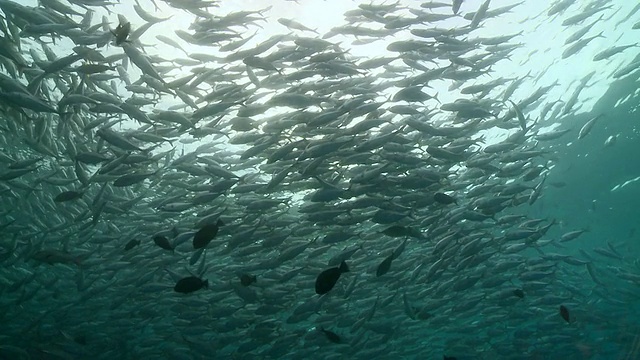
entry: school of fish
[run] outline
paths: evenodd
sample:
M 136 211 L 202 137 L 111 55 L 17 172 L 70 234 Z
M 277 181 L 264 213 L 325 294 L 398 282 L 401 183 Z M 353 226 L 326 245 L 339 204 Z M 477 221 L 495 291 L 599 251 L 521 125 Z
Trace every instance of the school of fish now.
M 633 289 L 610 297 L 603 282 L 640 285 L 640 268 L 611 242 L 578 255 L 563 253 L 563 244 L 578 241 L 589 228 L 560 228 L 561 219 L 531 216 L 530 209 L 544 198 L 554 166 L 553 145 L 580 141 L 608 121 L 607 114 L 594 114 L 583 124 L 548 128 L 556 119 L 572 117 L 596 70 L 577 81 L 562 100 L 546 96 L 558 83 L 532 86 L 536 73 L 510 79 L 499 74 L 524 32 L 501 31 L 504 35 L 484 38 L 475 34 L 484 27 L 498 26 L 524 3 L 492 0 L 388 1 L 349 1 L 353 9 L 341 15 L 345 24 L 324 33 L 295 19 L 281 17 L 268 6 L 228 13 L 218 11 L 221 0 L 39 0 L 35 7 L 16 0 L 0 0 L 0 230 L 0 359 L 511 359 L 608 358 L 612 350 L 584 337 L 585 328 L 599 326 L 601 338 L 619 337 L 638 351 L 640 341 L 624 336 L 596 310 L 601 302 L 621 309 L 640 297 Z M 543 14 L 528 14 L 562 23 L 568 36 L 559 61 L 567 61 L 604 36 L 591 30 L 594 25 L 614 21 L 624 32 L 640 29 L 639 5 L 621 9 L 620 0 L 554 0 Z M 592 62 L 599 65 L 638 50 L 637 44 L 605 43 Z M 172 12 L 190 15 L 191 24 L 150 38 L 145 32 L 172 23 Z M 640 60 L 610 70 L 614 79 L 640 78 Z M 355 57 L 349 49 L 383 42 L 380 57 Z M 264 22 L 274 17 L 283 31 L 255 43 Z M 613 269 L 598 265 L 601 259 L 615 259 L 621 265 Z M 448 85 L 447 95 L 432 89 L 435 82 Z M 489 139 L 492 131 L 505 135 L 501 140 Z M 611 134 L 605 146 L 613 146 L 617 135 Z M 124 5 L 133 13 L 118 13 Z M 524 87 L 535 89 L 522 97 Z

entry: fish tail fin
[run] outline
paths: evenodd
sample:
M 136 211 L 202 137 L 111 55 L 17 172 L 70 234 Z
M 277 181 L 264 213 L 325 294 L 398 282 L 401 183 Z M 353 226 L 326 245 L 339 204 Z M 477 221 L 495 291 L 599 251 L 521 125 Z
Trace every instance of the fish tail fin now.
M 343 260 L 341 263 L 339 268 L 341 273 L 349 272 L 350 270 L 346 262 L 346 261 Z

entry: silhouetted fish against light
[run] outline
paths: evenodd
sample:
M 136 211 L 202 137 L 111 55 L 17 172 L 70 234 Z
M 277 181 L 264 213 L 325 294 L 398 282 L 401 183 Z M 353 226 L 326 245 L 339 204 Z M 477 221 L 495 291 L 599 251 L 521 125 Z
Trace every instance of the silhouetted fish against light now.
M 315 290 L 317 294 L 322 295 L 328 293 L 335 285 L 342 274 L 349 271 L 349 268 L 344 260 L 339 267 L 335 267 L 325 270 L 318 275 L 316 279 L 315 286 Z

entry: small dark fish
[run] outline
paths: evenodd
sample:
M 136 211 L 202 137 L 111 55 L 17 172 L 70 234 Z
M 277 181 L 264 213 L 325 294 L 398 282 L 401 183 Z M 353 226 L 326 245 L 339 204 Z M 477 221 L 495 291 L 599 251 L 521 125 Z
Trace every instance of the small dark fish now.
M 569 310 L 563 305 L 561 305 L 560 308 L 560 314 L 563 319 L 568 323 L 570 322 L 570 317 Z
M 515 289 L 514 291 L 513 289 L 513 294 L 518 297 L 520 298 L 524 298 L 524 294 L 523 290 L 519 289 Z
M 257 277 L 254 275 L 246 274 L 242 274 L 239 276 L 241 284 L 244 286 L 249 286 L 257 281 Z
M 32 258 L 38 261 L 46 263 L 51 265 L 56 264 L 72 264 L 81 265 L 81 258 L 72 255 L 66 252 L 53 249 L 45 249 L 35 253 Z
M 87 344 L 87 340 L 85 335 L 80 335 L 75 337 L 74 336 L 74 341 L 79 344 L 81 345 L 85 345 Z
M 411 229 L 406 227 L 397 225 L 394 225 L 389 227 L 382 231 L 382 233 L 388 236 L 392 237 L 396 237 L 411 236 L 412 232 Z
M 220 226 L 222 226 L 225 224 L 219 219 L 215 224 L 208 224 L 204 226 L 194 234 L 193 245 L 194 249 L 198 249 L 206 247 L 215 237 L 217 234 Z
M 185 293 L 189 293 L 194 292 L 203 288 L 208 288 L 208 280 L 203 280 L 199 278 L 194 276 L 190 276 L 182 279 L 177 282 L 174 288 L 174 292 Z
M 153 237 L 153 239 L 154 243 L 163 249 L 171 251 L 174 251 L 174 247 L 172 245 L 166 237 L 159 235 L 157 235 Z
M 376 277 L 379 277 L 387 273 L 390 269 L 391 263 L 394 258 L 394 254 L 391 254 L 381 262 L 377 268 L 376 273 Z
M 139 245 L 141 242 L 141 241 L 136 239 L 132 239 L 125 245 L 124 250 L 126 251 L 130 250 L 135 247 Z
M 111 30 L 112 34 L 114 35 L 116 39 L 115 41 L 116 45 L 120 45 L 125 42 L 128 41 L 127 39 L 131 30 L 131 26 L 130 22 L 124 22 L 126 23 L 121 23 L 117 26 L 115 30 Z
M 317 294 L 322 295 L 328 293 L 335 285 L 340 277 L 342 273 L 349 272 L 349 269 L 345 261 L 342 261 L 339 267 L 335 267 L 327 269 L 320 273 L 317 278 L 315 284 L 315 290 Z
M 419 239 L 423 239 L 423 235 L 420 230 L 413 227 L 409 227 L 397 225 L 393 225 L 382 231 L 383 234 L 392 237 L 411 237 Z
M 452 357 L 444 355 L 443 358 L 443 360 L 457 360 L 457 358 L 456 357 Z
M 329 341 L 334 342 L 332 343 L 340 344 L 342 341 L 339 335 L 329 330 L 327 330 L 322 327 L 319 329 L 322 331 Z
M 75 200 L 81 198 L 83 194 L 82 192 L 74 191 L 64 191 L 56 196 L 54 199 L 54 202 L 63 202 Z
M 435 201 L 441 204 L 449 204 L 456 203 L 456 199 L 449 195 L 439 192 L 438 192 L 433 195 L 434 202 Z

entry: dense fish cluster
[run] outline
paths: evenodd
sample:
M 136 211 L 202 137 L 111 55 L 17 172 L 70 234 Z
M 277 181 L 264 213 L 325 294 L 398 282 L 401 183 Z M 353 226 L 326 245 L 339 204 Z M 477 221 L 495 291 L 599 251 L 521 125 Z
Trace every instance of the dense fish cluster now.
M 220 12 L 221 2 L 206 0 L 42 0 L 30 7 L 21 1 L 0 0 L 0 111 L 0 229 L 1 359 L 587 359 L 638 358 L 637 333 L 617 328 L 626 307 L 640 299 L 640 267 L 611 240 L 577 254 L 566 249 L 591 229 L 563 226 L 564 219 L 545 216 L 539 201 L 572 201 L 544 198 L 548 189 L 564 186 L 552 180 L 559 146 L 586 140 L 592 130 L 610 121 L 606 113 L 590 114 L 576 126 L 582 91 L 605 72 L 613 79 L 638 81 L 640 60 L 618 62 L 624 54 L 638 53 L 637 44 L 602 43 L 591 64 L 594 71 L 570 84 L 537 84 L 541 74 L 500 75 L 525 34 L 499 26 L 525 2 L 455 0 L 378 2 L 353 1 L 341 24 L 326 33 L 292 18 L 281 17 L 266 5 L 246 11 Z M 558 60 L 569 60 L 604 37 L 592 27 L 607 21 L 625 33 L 640 28 L 637 6 L 610 0 L 556 0 L 542 13 L 528 16 L 562 23 L 567 39 Z M 356 56 L 357 47 L 378 46 L 378 56 Z M 259 39 L 266 22 L 280 26 L 280 32 Z M 560 99 L 546 96 L 560 86 L 567 95 Z M 184 28 L 176 28 L 178 14 L 192 21 Z M 477 35 L 495 25 L 503 35 Z M 148 36 L 170 22 L 173 30 Z M 613 147 L 617 135 L 611 133 L 605 144 Z M 603 266 L 604 260 L 616 260 L 617 266 Z

